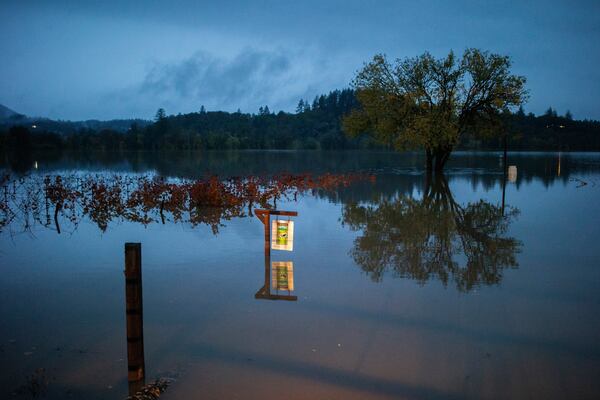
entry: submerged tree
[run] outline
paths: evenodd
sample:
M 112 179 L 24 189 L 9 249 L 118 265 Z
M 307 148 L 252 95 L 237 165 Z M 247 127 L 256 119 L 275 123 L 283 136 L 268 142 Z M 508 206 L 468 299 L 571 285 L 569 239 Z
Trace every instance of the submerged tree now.
M 442 171 L 452 151 L 467 130 L 501 133 L 501 114 L 524 103 L 527 97 L 524 77 L 511 74 L 510 70 L 511 62 L 509 57 L 474 49 L 467 49 L 459 61 L 451 51 L 446 58 L 437 59 L 428 53 L 414 58 L 398 59 L 393 66 L 384 55 L 376 55 L 357 75 L 353 83 L 361 107 L 351 112 L 344 120 L 344 130 L 352 136 L 367 132 L 373 134 L 378 140 L 399 150 L 420 148 L 425 150 L 428 170 Z
M 61 220 L 67 220 L 74 229 L 84 217 L 93 222 L 104 232 L 112 221 L 117 220 L 148 224 L 161 221 L 187 222 L 195 226 L 202 224 L 209 225 L 216 234 L 223 221 L 236 217 L 251 216 L 255 207 L 276 208 L 278 201 L 288 199 L 296 201 L 299 195 L 316 191 L 328 191 L 347 186 L 357 181 L 375 178 L 357 174 L 325 174 L 317 176 L 306 174 L 298 175 L 282 174 L 269 177 L 251 176 L 223 179 L 213 176 L 207 179 L 170 181 L 160 177 L 137 176 L 67 175 L 33 175 L 19 178 L 6 173 L 0 176 L 0 235 L 7 226 L 11 234 L 16 231 L 31 232 L 34 226 L 54 227 L 57 232 L 61 233 Z
M 503 213 L 502 208 L 482 200 L 462 206 L 455 201 L 443 175 L 439 174 L 434 176 L 433 182 L 427 179 L 422 199 L 417 200 L 409 196 L 403 196 L 391 201 L 382 201 L 376 206 L 351 204 L 344 207 L 342 221 L 353 229 L 362 231 L 362 235 L 355 240 L 355 245 L 351 253 L 355 261 L 376 281 L 381 280 L 386 270 L 391 270 L 403 277 L 411 278 L 423 283 L 431 279 L 438 279 L 445 285 L 453 281 L 459 290 L 468 291 L 480 284 L 496 284 L 501 281 L 503 268 L 517 267 L 516 255 L 520 250 L 521 242 L 506 235 L 509 224 L 519 212 L 513 208 Z

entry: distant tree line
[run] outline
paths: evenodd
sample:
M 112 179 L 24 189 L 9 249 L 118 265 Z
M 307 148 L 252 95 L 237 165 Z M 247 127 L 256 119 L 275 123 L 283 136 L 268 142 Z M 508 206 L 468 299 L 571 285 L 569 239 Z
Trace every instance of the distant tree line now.
M 556 111 L 550 107 L 543 115 L 536 116 L 532 113 L 526 114 L 521 106 L 516 113 L 504 113 L 503 118 L 503 128 L 508 138 L 508 145 L 511 150 L 545 150 L 584 151 L 600 151 L 600 121 L 592 120 L 574 120 L 570 110 L 562 116 L 558 115 Z M 473 132 L 469 132 L 462 141 L 460 148 L 467 149 L 502 149 L 503 136 L 489 137 Z
M 46 120 L 38 125 L 28 119 L 22 122 L 14 121 L 0 125 L 0 150 L 6 154 L 16 155 L 34 151 L 121 151 L 158 150 L 297 149 L 329 150 L 334 149 L 387 149 L 389 145 L 380 143 L 367 133 L 350 138 L 342 130 L 342 118 L 359 106 L 353 89 L 334 90 L 326 95 L 317 96 L 312 102 L 300 99 L 295 113 L 279 112 L 274 114 L 265 104 L 254 114 L 238 112 L 206 111 L 203 106 L 196 113 L 169 115 L 162 108 L 157 111 L 154 122 L 135 121 L 125 130 L 107 127 L 82 127 L 81 123 L 57 122 Z M 600 121 L 575 121 L 570 113 L 560 117 L 552 108 L 540 116 L 525 113 L 522 108 L 517 112 L 503 114 L 504 127 L 509 139 L 509 148 L 515 150 L 600 150 Z M 503 139 L 499 136 L 486 136 L 484 132 L 471 131 L 463 136 L 457 148 L 488 150 L 501 148 Z
M 256 114 L 236 112 L 207 112 L 202 106 L 198 112 L 168 116 L 163 108 L 157 111 L 154 122 L 145 126 L 133 122 L 126 132 L 120 132 L 114 129 L 100 129 L 82 128 L 75 131 L 53 131 L 22 125 L 6 126 L 0 134 L 0 146 L 10 149 L 22 148 L 89 150 L 175 150 L 230 149 L 326 149 L 369 148 L 380 146 L 366 135 L 353 139 L 348 138 L 341 130 L 341 117 L 357 106 L 353 90 L 333 91 L 326 95 L 317 96 L 312 103 L 301 99 L 298 105 L 297 113 L 271 112 L 268 106 L 261 106 Z

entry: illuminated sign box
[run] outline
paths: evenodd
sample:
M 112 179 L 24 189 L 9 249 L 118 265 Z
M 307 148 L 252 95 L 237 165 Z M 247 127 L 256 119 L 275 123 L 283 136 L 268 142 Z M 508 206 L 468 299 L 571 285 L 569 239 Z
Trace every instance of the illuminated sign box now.
M 508 167 L 508 181 L 512 183 L 516 182 L 517 178 L 517 167 L 513 165 Z
M 271 230 L 271 248 L 275 250 L 293 251 L 294 222 L 289 220 L 273 220 Z

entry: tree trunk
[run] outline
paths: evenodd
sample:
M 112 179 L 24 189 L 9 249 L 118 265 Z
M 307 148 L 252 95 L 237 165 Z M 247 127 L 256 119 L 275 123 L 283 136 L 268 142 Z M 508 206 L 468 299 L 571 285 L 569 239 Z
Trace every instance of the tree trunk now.
M 426 149 L 426 170 L 428 174 L 430 174 L 435 171 L 435 173 L 442 173 L 445 165 L 449 158 L 452 151 L 452 147 L 442 147 L 434 150 L 432 149 Z
M 442 173 L 445 165 L 449 158 L 452 150 L 451 148 L 440 148 L 442 149 L 438 149 L 435 153 L 435 165 L 434 165 L 436 174 L 437 173 Z
M 430 174 L 433 169 L 433 154 L 431 150 L 427 149 L 426 152 L 426 165 L 427 173 Z
M 435 159 L 435 166 L 434 166 L 436 174 L 439 173 L 441 173 L 443 170 L 444 165 L 442 156 L 438 154 Z
M 426 172 L 425 180 L 424 184 L 423 193 L 423 197 L 424 199 L 429 197 L 430 196 L 432 180 L 433 178 L 432 170 L 428 169 Z

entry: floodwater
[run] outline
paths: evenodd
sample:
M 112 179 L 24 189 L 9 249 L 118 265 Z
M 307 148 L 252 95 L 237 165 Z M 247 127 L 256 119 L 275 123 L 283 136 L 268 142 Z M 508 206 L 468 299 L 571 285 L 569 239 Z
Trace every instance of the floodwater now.
M 125 243 L 141 243 L 143 314 L 143 345 L 146 384 L 159 377 L 172 380 L 163 399 L 444 399 L 449 398 L 520 399 L 600 399 L 600 154 L 510 153 L 506 180 L 500 153 L 456 153 L 443 176 L 426 179 L 419 154 L 366 153 L 256 152 L 227 153 L 95 155 L 32 160 L 2 167 L 24 181 L 49 174 L 152 176 L 193 179 L 215 173 L 221 177 L 297 173 L 368 173 L 376 177 L 333 190 L 313 190 L 277 203 L 277 210 L 295 211 L 293 251 L 265 250 L 263 223 L 255 216 L 233 217 L 214 226 L 171 221 L 142 224 L 116 215 L 104 229 L 89 218 L 60 220 L 60 234 L 54 224 L 29 224 L 20 216 L 4 222 L 0 236 L 0 399 L 125 399 L 133 383 L 128 383 L 128 346 L 135 342 L 126 325 Z

